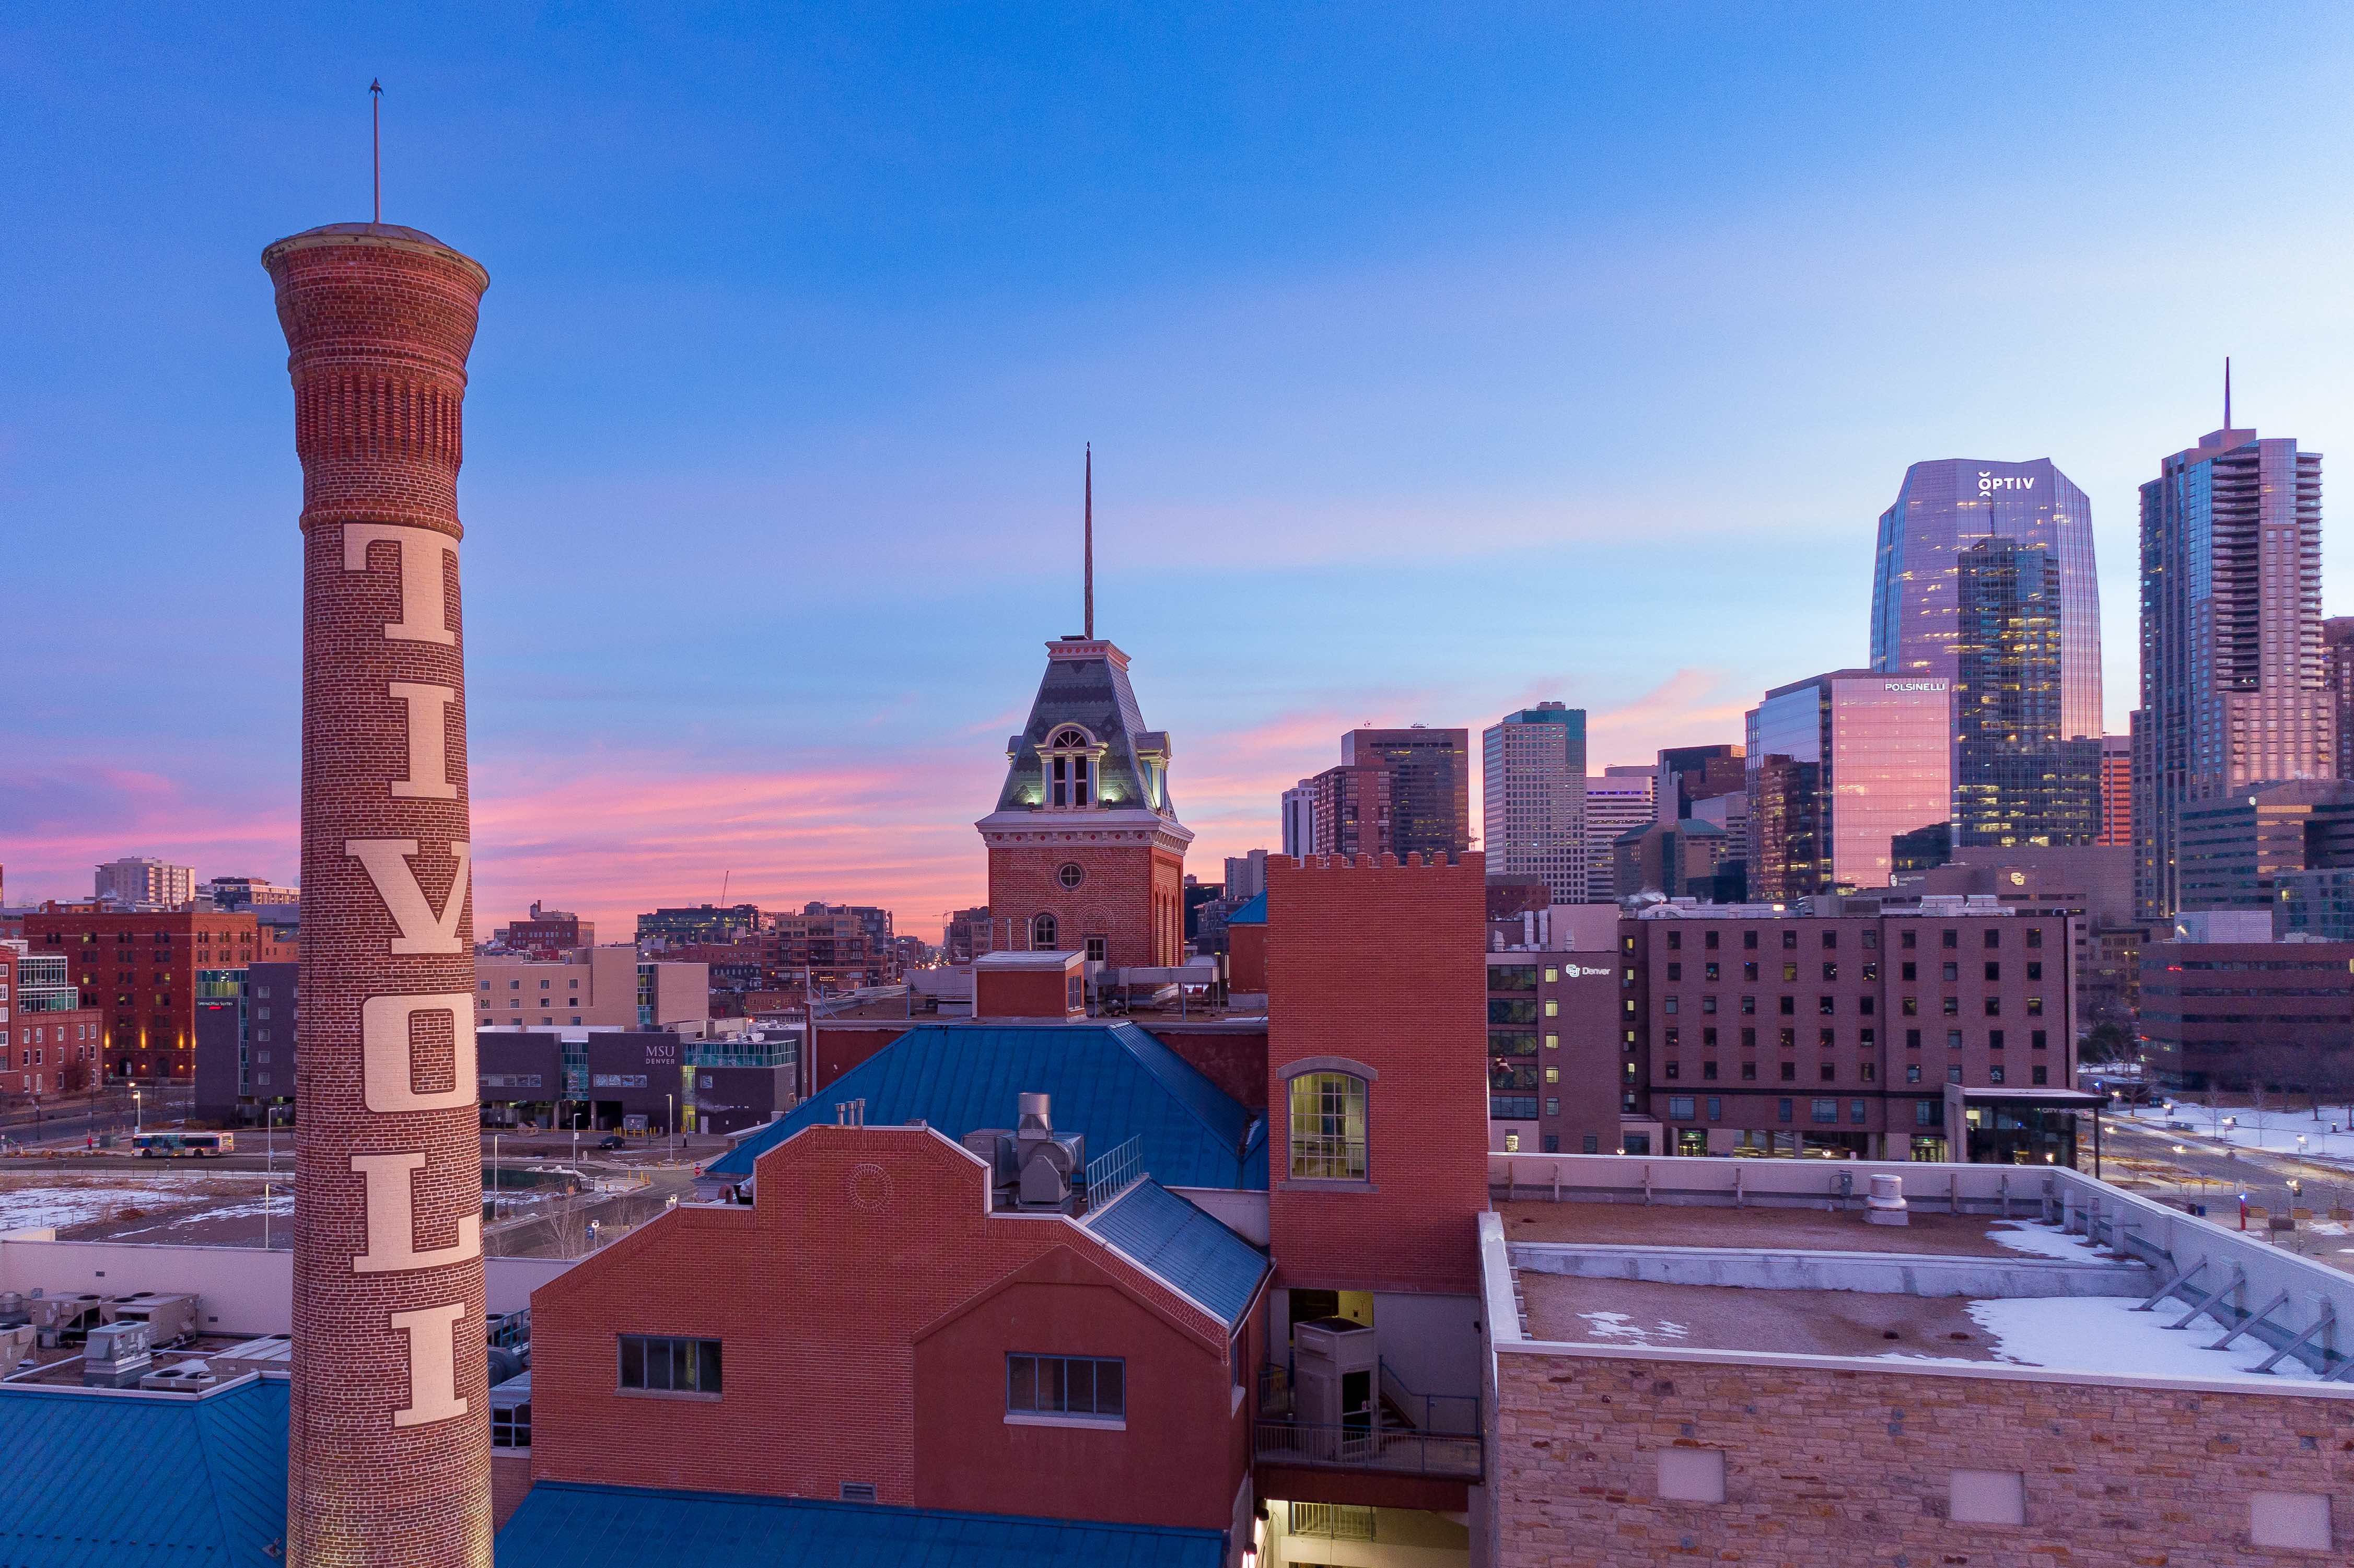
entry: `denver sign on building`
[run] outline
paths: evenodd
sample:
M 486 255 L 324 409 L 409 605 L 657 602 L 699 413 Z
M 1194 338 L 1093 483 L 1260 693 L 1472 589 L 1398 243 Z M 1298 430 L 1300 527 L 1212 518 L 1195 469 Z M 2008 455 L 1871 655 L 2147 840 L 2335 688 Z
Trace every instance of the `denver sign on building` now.
M 303 482 L 302 950 L 288 1560 L 305 1568 L 487 1568 L 492 1557 L 463 659 L 456 497 L 466 364 L 488 275 L 479 264 L 418 230 L 379 223 L 325 226 L 275 242 L 263 252 L 288 344 Z

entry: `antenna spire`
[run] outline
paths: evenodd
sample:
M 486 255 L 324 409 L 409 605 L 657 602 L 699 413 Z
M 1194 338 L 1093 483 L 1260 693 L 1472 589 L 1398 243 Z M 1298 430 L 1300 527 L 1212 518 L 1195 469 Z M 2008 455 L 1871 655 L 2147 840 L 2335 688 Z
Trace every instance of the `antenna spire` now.
M 2231 402 L 2231 359 L 2227 355 L 2224 365 L 2223 392 L 2224 396 L 2224 429 L 2228 431 L 2232 427 Z
M 1089 641 L 1094 639 L 1094 606 L 1092 544 L 1092 461 L 1090 441 L 1086 450 L 1085 513 L 1083 570 L 1084 590 L 1084 635 Z
M 369 90 L 371 95 L 373 169 L 374 185 L 373 222 L 382 223 L 381 191 L 381 156 L 380 108 L 382 90 L 379 79 L 372 79 Z

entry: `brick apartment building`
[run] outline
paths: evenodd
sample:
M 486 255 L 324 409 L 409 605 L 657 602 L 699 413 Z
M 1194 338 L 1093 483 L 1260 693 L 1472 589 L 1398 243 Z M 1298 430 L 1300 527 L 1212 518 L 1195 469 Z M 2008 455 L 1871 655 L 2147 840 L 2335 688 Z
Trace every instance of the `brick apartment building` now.
M 2173 940 L 2152 943 L 2141 954 L 2139 1040 L 2148 1063 L 2168 1082 L 2183 1090 L 2287 1088 L 2323 1097 L 2354 1094 L 2354 942 Z
M 25 938 L 32 952 L 63 955 L 69 980 L 104 1017 L 103 1065 L 112 1076 L 145 1081 L 191 1079 L 195 1072 L 196 1005 L 201 995 L 239 983 L 235 975 L 254 962 L 291 957 L 281 943 L 261 938 L 253 912 L 190 908 L 169 911 L 141 911 L 49 903 L 25 915 Z
M 78 988 L 68 978 L 68 962 L 61 953 L 34 952 L 23 938 L 0 938 L 0 1095 L 48 1096 L 90 1088 L 102 1067 L 104 1013 L 83 1001 Z
M 576 913 L 548 909 L 535 900 L 526 917 L 514 921 L 495 934 L 499 942 L 515 953 L 533 957 L 544 957 L 595 945 L 595 923 L 582 920 Z
M 1863 917 L 1796 917 L 1757 905 L 1659 909 L 1621 924 L 1623 1043 L 1629 1050 L 1667 1145 L 1647 1152 L 1678 1154 L 1829 1154 L 1858 1158 L 1940 1160 L 1956 1152 L 1946 1117 L 1946 1087 L 1955 1084 L 2041 1128 L 2043 1109 L 2067 1123 L 2090 1101 L 2073 1092 L 2074 1045 L 2067 919 L 2002 913 L 1893 913 Z

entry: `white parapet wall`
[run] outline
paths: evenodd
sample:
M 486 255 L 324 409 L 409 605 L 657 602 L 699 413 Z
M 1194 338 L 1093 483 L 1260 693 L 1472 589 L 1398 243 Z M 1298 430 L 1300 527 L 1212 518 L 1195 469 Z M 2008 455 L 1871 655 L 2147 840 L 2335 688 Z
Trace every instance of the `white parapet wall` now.
M 247 1335 L 292 1333 L 292 1253 L 260 1248 L 57 1240 L 54 1230 L 25 1230 L 0 1234 L 0 1291 L 120 1295 L 141 1291 L 195 1294 L 199 1299 L 199 1325 L 204 1332 Z M 572 1266 L 567 1259 L 493 1258 L 484 1260 L 487 1310 L 494 1316 L 527 1308 L 532 1292 Z
M 1913 1162 L 1512 1153 L 1490 1155 L 1490 1191 L 1508 1201 L 1862 1209 L 1873 1175 L 1897 1176 L 1908 1206 L 1920 1211 L 2043 1219 L 2151 1266 L 2159 1284 L 2173 1282 L 2174 1313 L 2196 1306 L 2222 1324 L 2251 1317 L 2245 1334 L 2274 1348 L 2295 1343 L 2296 1359 L 2320 1372 L 2354 1349 L 2354 1277 L 2274 1246 L 2258 1234 L 2241 1232 L 2064 1168 Z
M 1511 1260 L 1523 1270 L 1587 1278 L 1627 1279 L 1667 1284 L 1773 1289 L 1838 1290 L 1923 1297 L 2035 1298 L 2060 1297 L 2144 1297 L 2158 1281 L 2146 1264 L 2055 1259 L 1931 1255 L 1863 1252 L 1513 1242 Z

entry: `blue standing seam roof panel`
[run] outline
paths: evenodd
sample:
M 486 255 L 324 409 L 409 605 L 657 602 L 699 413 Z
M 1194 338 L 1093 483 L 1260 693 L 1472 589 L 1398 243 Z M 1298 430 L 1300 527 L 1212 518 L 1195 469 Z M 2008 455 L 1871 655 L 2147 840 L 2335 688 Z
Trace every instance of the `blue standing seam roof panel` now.
M 1225 1560 L 1225 1531 L 988 1515 L 821 1500 L 543 1482 L 533 1488 L 496 1540 L 495 1568 L 803 1568 L 854 1563 L 863 1568 L 1219 1568 Z
M 1267 923 L 1267 894 L 1262 890 L 1229 914 L 1226 922 L 1229 927 L 1236 925 L 1264 925 Z
M 1264 1155 L 1253 1155 L 1265 1132 L 1249 1112 L 1157 1038 L 1131 1022 L 1032 1026 L 918 1026 L 709 1166 L 705 1174 L 736 1181 L 750 1176 L 758 1157 L 809 1126 L 832 1124 L 839 1102 L 864 1098 L 869 1125 L 902 1125 L 920 1119 L 953 1139 L 977 1128 L 1014 1127 L 1020 1093 L 1047 1093 L 1056 1131 L 1086 1135 L 1090 1158 L 1138 1138 L 1146 1171 L 1172 1186 L 1229 1189 L 1267 1186 Z
M 1150 1180 L 1143 1180 L 1085 1218 L 1084 1226 L 1121 1255 L 1165 1280 L 1220 1318 L 1230 1331 L 1241 1319 L 1271 1265 L 1266 1255 L 1209 1213 Z
M 203 1396 L 130 1396 L 104 1392 L 0 1390 L 0 1564 L 22 1568 L 284 1568 L 289 1386 L 282 1379 L 261 1379 Z

